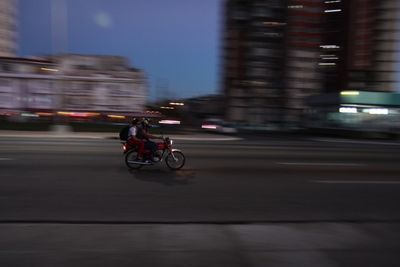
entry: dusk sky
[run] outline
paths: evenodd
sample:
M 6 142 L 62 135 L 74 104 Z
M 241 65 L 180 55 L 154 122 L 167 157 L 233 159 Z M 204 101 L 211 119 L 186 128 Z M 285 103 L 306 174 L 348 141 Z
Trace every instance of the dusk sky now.
M 149 78 L 150 93 L 153 100 L 159 87 L 167 87 L 172 96 L 179 97 L 185 97 L 217 92 L 219 84 L 218 73 L 219 74 L 221 17 L 221 0 L 83 0 L 64 0 L 67 6 L 68 22 L 68 41 L 65 45 L 68 53 L 116 55 L 128 57 L 131 65 L 143 69 Z M 51 0 L 19 0 L 20 15 L 19 36 L 20 40 L 19 55 L 24 56 L 37 56 L 51 54 L 55 47 L 52 43 L 51 18 Z
M 222 13 L 222 0 L 68 0 L 19 0 L 20 12 L 20 56 L 28 56 L 49 55 L 57 46 L 52 45 L 51 22 L 51 2 L 66 2 L 68 17 L 68 40 L 65 45 L 68 53 L 120 55 L 129 58 L 131 65 L 143 69 L 149 78 L 150 98 L 154 100 L 156 95 L 161 95 L 163 91 L 156 88 L 168 88 L 169 96 L 180 98 L 218 92 L 220 81 L 218 77 L 220 64 L 220 40 Z M 399 74 L 396 80 L 400 80 Z

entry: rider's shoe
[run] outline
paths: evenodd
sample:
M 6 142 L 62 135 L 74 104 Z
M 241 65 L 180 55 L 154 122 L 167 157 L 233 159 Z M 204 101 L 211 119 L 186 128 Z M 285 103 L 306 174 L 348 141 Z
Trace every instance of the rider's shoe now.
M 146 158 L 141 156 L 137 156 L 135 160 L 135 161 L 145 163 L 150 163 L 150 160 Z
M 151 163 L 152 162 L 148 157 L 144 157 L 140 160 L 144 163 Z
M 152 162 L 159 162 L 161 159 L 161 154 L 157 152 L 155 152 L 152 156 L 151 158 Z

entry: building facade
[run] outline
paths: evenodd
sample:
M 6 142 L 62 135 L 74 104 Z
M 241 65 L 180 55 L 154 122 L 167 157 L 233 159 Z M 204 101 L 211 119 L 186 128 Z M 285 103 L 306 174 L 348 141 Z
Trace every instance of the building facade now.
M 400 2 L 395 0 L 383 0 L 377 1 L 371 0 L 331 1 L 324 1 L 324 22 L 323 26 L 324 34 L 321 45 L 321 60 L 320 64 L 324 79 L 324 92 L 337 92 L 341 90 L 358 90 L 391 92 L 396 90 L 396 83 L 395 76 L 399 39 L 398 32 L 399 28 Z
M 16 0 L 0 0 L 0 57 L 14 57 L 17 53 L 17 11 Z
M 143 72 L 137 69 L 130 68 L 126 60 L 122 57 L 106 56 L 63 55 L 45 59 L 9 58 L 4 57 L 0 58 L 0 110 L 7 111 L 52 112 L 95 112 L 99 114 L 133 115 L 144 112 L 147 96 L 146 78 Z
M 225 1 L 225 29 L 223 35 L 223 83 L 226 107 L 226 114 L 227 120 L 236 122 L 261 125 L 271 122 L 280 122 L 285 99 L 283 87 L 285 64 L 285 46 L 286 16 L 287 8 L 286 1 L 279 0 L 269 1 Z
M 288 124 L 297 124 L 302 118 L 303 111 L 306 107 L 306 100 L 309 96 L 320 93 L 322 85 L 322 79 L 320 71 L 319 61 L 321 56 L 319 47 L 323 36 L 323 31 L 320 26 L 323 20 L 323 2 L 319 0 L 290 0 L 288 3 L 288 10 L 286 40 L 286 56 L 285 83 L 284 87 L 286 100 L 284 121 Z
M 399 62 L 399 49 L 400 37 L 399 33 L 400 27 L 400 2 L 396 0 L 388 0 L 384 1 L 375 1 L 377 13 L 375 18 L 375 22 L 373 29 L 373 36 L 371 42 L 373 42 L 373 56 L 374 54 L 372 65 L 375 73 L 374 80 L 370 89 L 376 91 L 400 92 L 396 75 L 398 74 L 398 70 L 396 66 Z
M 11 111 L 37 109 L 38 110 L 51 110 L 56 108 L 56 99 L 52 89 L 55 85 L 52 73 L 47 72 L 42 69 L 54 68 L 54 65 L 52 61 L 41 59 L 35 59 L 0 57 L 0 109 L 4 112 Z
M 280 124 L 298 124 L 302 119 L 303 111 L 306 107 L 306 99 L 312 95 L 329 92 L 339 92 L 343 90 L 390 91 L 396 90 L 395 70 L 397 56 L 400 2 L 396 0 L 322 0 L 226 0 L 224 12 L 223 55 L 222 63 L 223 69 L 223 92 L 225 96 L 226 120 L 253 125 Z
M 61 106 L 63 110 L 93 111 L 105 113 L 115 112 L 113 113 L 133 114 L 143 112 L 147 99 L 147 82 L 144 73 L 138 69 L 130 68 L 126 59 L 114 56 L 65 55 L 54 57 L 54 61 L 58 67 L 58 71 L 55 75 L 59 83 L 59 89 L 63 95 Z

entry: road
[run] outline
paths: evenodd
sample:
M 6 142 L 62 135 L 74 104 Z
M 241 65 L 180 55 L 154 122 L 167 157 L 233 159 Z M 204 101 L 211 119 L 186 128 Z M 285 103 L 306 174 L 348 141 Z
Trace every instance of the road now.
M 127 228 L 141 240 L 143 232 L 157 232 L 153 237 L 154 249 L 164 242 L 170 238 L 169 231 L 192 236 L 194 242 L 173 241 L 167 248 L 174 248 L 181 252 L 183 247 L 199 242 L 204 244 L 223 243 L 224 253 L 208 252 L 215 261 L 196 262 L 201 266 L 217 266 L 223 264 L 242 266 L 264 266 L 260 262 L 271 260 L 286 266 L 322 266 L 377 266 L 395 266 L 399 264 L 400 240 L 400 161 L 399 157 L 400 143 L 380 140 L 351 140 L 328 138 L 270 138 L 266 140 L 220 141 L 175 141 L 176 146 L 184 151 L 188 164 L 180 171 L 172 172 L 163 164 L 144 168 L 138 171 L 130 171 L 125 167 L 119 143 L 115 140 L 0 137 L 0 234 L 9 238 L 0 242 L 0 264 L 23 266 L 26 260 L 36 266 L 68 266 L 72 259 L 83 259 L 82 234 L 86 233 L 91 242 L 110 239 L 110 232 L 116 234 L 115 243 L 132 245 L 126 237 Z M 51 254 L 49 247 L 65 239 L 81 249 L 64 254 L 61 249 Z M 114 248 L 111 258 L 126 259 L 117 266 L 132 265 L 124 249 Z M 192 254 L 183 253 L 182 259 L 193 257 L 197 259 L 206 252 L 200 247 L 191 248 Z M 251 251 L 238 259 L 221 257 L 226 251 Z M 328 257 L 313 253 L 321 250 L 320 243 L 328 246 L 321 249 L 336 251 Z M 167 249 L 165 263 L 178 266 Z M 152 256 L 143 256 L 139 262 L 152 264 Z M 275 238 L 285 236 L 284 240 L 264 244 L 266 239 Z M 84 266 L 99 266 L 97 262 L 86 259 Z M 99 246 L 93 255 L 110 248 Z M 41 243 L 43 256 L 34 252 Z M 225 244 L 243 244 L 228 249 Z M 241 240 L 230 240 L 232 233 Z M 46 241 L 37 243 L 37 235 Z M 90 234 L 83 230 L 90 225 Z M 254 255 L 255 251 L 264 253 Z

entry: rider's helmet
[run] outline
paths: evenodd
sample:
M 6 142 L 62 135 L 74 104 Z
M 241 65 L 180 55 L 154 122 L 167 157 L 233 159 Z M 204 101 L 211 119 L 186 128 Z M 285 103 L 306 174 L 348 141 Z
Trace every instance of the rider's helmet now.
M 139 119 L 138 119 L 134 117 L 133 117 L 131 121 L 132 126 L 133 125 L 137 125 L 139 123 Z
M 150 124 L 150 120 L 147 118 L 143 118 L 141 122 L 142 126 L 146 128 L 149 128 Z

